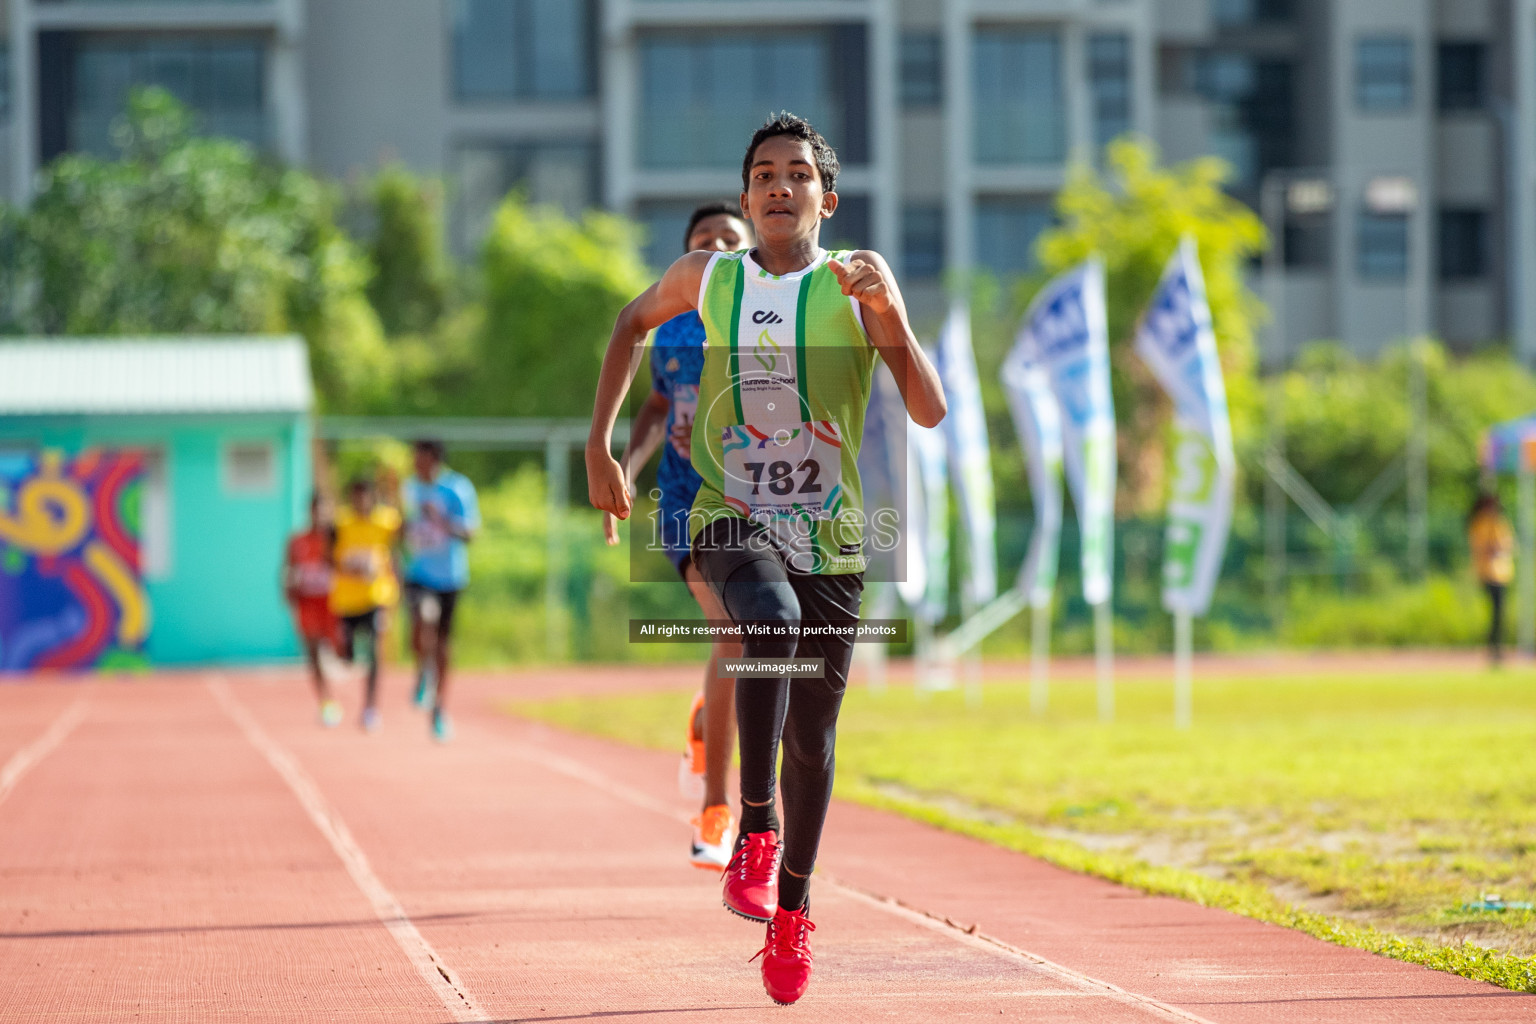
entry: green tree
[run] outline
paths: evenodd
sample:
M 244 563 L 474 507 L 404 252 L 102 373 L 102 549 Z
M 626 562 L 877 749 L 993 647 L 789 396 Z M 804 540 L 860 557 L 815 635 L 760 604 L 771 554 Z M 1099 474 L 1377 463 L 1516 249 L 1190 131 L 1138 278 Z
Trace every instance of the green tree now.
M 1310 345 L 1283 378 L 1287 459 L 1321 496 L 1339 509 L 1351 505 L 1405 450 L 1410 423 L 1409 394 L 1409 351 L 1405 345 L 1390 349 L 1374 362 L 1361 361 L 1335 342 Z M 1536 376 L 1503 351 L 1492 350 L 1460 359 L 1449 358 L 1442 347 L 1428 342 L 1421 349 L 1426 366 L 1430 500 L 1435 513 L 1455 516 L 1469 507 L 1478 483 L 1478 445 L 1488 426 L 1536 411 Z M 1401 491 L 1392 500 L 1401 507 Z
M 1164 499 L 1165 432 L 1171 408 L 1158 383 L 1129 349 L 1137 323 L 1181 237 L 1192 236 L 1198 245 L 1238 444 L 1253 443 L 1259 401 L 1255 372 L 1255 329 L 1265 311 L 1244 283 L 1245 266 L 1266 244 L 1265 228 L 1252 211 L 1222 191 L 1231 169 L 1219 159 L 1206 158 L 1169 168 L 1159 166 L 1155 149 L 1145 142 L 1125 138 L 1110 145 L 1103 174 L 1088 166 L 1075 167 L 1056 202 L 1059 224 L 1043 233 L 1036 246 L 1043 272 L 1053 276 L 1096 254 L 1104 260 L 1114 396 L 1118 418 L 1123 510 L 1137 514 L 1160 512 Z M 1037 280 L 1021 300 L 1042 284 Z
M 146 89 L 133 93 L 127 112 L 114 130 L 121 155 L 112 161 L 81 153 L 61 156 L 43 171 L 36 196 L 28 210 L 0 209 L 0 245 L 6 258 L 0 301 L 0 329 L 13 333 L 96 335 L 163 333 L 302 333 L 306 339 L 323 405 L 347 409 L 389 385 L 389 354 L 366 294 L 368 263 L 336 223 L 335 191 L 304 172 L 268 164 L 244 143 L 195 135 L 192 114 L 164 90 Z
M 515 192 L 498 209 L 481 251 L 481 287 L 484 309 L 476 353 L 472 403 L 475 411 L 488 414 L 527 416 L 589 416 L 600 364 L 618 312 L 649 283 L 649 276 L 639 252 L 636 230 L 628 222 L 607 214 L 589 212 L 577 223 L 553 207 L 530 206 Z
M 389 337 L 427 333 L 435 327 L 449 308 L 453 273 L 444 246 L 443 189 L 439 181 L 419 178 L 401 165 L 395 163 L 382 170 L 370 184 L 369 197 L 374 223 L 369 249 L 374 272 L 367 293 Z

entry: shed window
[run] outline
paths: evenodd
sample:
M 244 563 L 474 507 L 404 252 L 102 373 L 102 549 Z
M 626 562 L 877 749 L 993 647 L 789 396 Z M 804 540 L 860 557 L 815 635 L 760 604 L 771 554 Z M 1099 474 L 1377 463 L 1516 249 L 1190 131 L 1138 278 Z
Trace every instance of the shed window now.
M 276 484 L 276 458 L 273 444 L 268 441 L 234 442 L 226 445 L 223 454 L 223 481 L 226 492 L 234 494 L 260 494 L 274 491 Z

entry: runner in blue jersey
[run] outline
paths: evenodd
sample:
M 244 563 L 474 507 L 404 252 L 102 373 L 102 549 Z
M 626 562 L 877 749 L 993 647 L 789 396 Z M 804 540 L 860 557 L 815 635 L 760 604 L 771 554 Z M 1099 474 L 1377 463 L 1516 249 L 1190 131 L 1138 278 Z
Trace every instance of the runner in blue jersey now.
M 690 447 L 704 357 L 704 328 L 697 312 L 688 311 L 657 328 L 651 350 L 652 391 L 636 418 L 630 442 L 620 460 L 632 493 L 636 475 L 659 446 L 663 450 L 658 471 L 658 540 L 666 555 L 688 585 L 708 620 L 725 621 L 728 617 L 716 596 L 691 562 L 688 516 L 701 481 L 691 464 Z M 718 678 L 718 661 L 740 656 L 740 644 L 724 642 L 713 645 L 703 690 L 695 697 L 687 719 L 685 752 L 678 773 L 683 795 L 701 800 L 701 814 L 695 818 L 690 860 L 699 868 L 719 871 L 729 862 L 734 838 L 734 822 L 727 803 L 726 784 L 735 736 L 734 680 Z M 732 252 L 750 245 L 749 230 L 737 209 L 722 202 L 699 207 L 691 215 L 685 235 L 685 251 L 702 250 Z M 604 527 L 608 544 L 618 543 L 615 520 L 605 512 Z
M 436 440 L 418 440 L 413 447 L 414 472 L 403 485 L 404 541 L 408 558 L 404 572 L 406 602 L 410 612 L 412 645 L 417 661 L 418 677 L 414 700 L 418 708 L 431 708 L 431 732 L 436 741 L 447 742 L 453 733 L 446 707 L 451 633 L 458 597 L 469 582 L 468 544 L 481 526 L 476 491 L 469 479 L 444 465 L 444 446 Z

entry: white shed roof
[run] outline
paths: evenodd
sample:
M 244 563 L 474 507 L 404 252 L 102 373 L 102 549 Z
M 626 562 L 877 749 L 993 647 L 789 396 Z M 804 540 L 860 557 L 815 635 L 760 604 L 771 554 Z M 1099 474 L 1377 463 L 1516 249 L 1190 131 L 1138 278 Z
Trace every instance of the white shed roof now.
M 39 414 L 145 414 L 307 412 L 313 404 L 313 392 L 305 344 L 297 337 L 181 336 L 91 339 L 77 338 L 38 338 L 0 339 L 0 416 Z

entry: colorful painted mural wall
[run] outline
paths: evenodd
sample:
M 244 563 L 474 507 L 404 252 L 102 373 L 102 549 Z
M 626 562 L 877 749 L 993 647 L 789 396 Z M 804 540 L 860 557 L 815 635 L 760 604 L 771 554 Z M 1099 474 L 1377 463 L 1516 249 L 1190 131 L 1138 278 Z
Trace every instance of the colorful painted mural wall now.
M 144 458 L 130 450 L 88 449 L 71 457 L 53 450 L 17 455 L 0 453 L 0 671 L 138 667 L 145 664 L 143 650 L 150 626 L 150 610 L 141 575 L 140 516 Z

